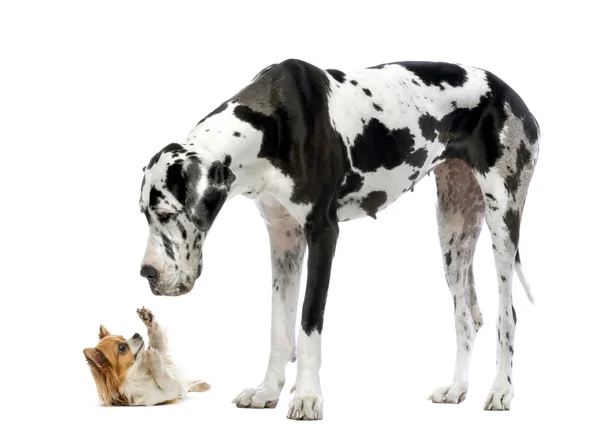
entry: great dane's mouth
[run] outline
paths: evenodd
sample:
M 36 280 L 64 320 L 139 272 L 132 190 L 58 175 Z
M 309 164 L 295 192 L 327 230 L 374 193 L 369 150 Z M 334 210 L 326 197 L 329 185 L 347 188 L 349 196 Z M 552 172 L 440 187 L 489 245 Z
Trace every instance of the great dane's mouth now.
M 149 285 L 152 293 L 157 296 L 180 296 L 188 293 L 191 289 L 184 284 L 180 284 L 173 288 L 173 291 L 169 292 L 161 291 L 160 287 L 153 281 L 149 281 Z

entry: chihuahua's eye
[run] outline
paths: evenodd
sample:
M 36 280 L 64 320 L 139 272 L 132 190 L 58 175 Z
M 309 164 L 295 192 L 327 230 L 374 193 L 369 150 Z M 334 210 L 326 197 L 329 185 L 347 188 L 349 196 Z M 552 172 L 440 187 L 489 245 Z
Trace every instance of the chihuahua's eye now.
M 123 342 L 121 345 L 120 343 L 118 348 L 120 353 L 125 353 L 126 351 L 126 346 Z

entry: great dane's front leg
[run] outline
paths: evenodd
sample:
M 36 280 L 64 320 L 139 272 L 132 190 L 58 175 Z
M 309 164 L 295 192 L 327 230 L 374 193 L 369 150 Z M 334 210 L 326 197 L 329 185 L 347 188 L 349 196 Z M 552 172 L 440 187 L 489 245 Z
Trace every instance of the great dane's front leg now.
M 306 233 L 309 248 L 307 286 L 302 312 L 301 327 L 298 342 L 298 352 L 297 375 L 295 394 L 289 405 L 288 418 L 300 420 L 318 420 L 323 418 L 323 404 L 319 373 L 321 362 L 321 336 L 325 306 L 330 277 L 332 263 L 339 231 L 337 220 L 329 219 L 315 226 L 307 226 Z
M 306 242 L 302 228 L 299 224 L 280 203 L 270 197 L 259 200 L 258 207 L 266 224 L 270 240 L 272 269 L 272 311 L 271 334 L 271 351 L 267 370 L 263 382 L 256 388 L 249 388 L 245 390 L 233 401 L 239 407 L 262 408 L 274 408 L 279 400 L 279 396 L 285 381 L 285 367 L 289 361 L 295 361 L 295 324 L 302 265 L 306 248 Z

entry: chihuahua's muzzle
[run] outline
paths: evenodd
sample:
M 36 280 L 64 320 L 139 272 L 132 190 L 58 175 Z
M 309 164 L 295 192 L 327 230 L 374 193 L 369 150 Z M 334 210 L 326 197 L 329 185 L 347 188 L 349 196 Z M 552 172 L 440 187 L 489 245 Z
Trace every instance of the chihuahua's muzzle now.
M 138 353 L 144 348 L 144 341 L 142 337 L 137 333 L 135 333 L 128 341 L 127 339 L 127 343 L 130 349 L 136 358 L 137 358 Z

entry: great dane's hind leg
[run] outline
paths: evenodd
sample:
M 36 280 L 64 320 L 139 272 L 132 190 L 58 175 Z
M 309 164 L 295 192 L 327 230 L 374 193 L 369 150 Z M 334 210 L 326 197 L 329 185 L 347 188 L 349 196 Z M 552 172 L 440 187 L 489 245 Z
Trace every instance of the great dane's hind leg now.
M 478 307 L 472 268 L 474 252 L 483 221 L 485 208 L 483 195 L 471 169 L 460 160 L 452 159 L 441 164 L 434 170 L 438 190 L 437 218 L 446 279 L 453 297 L 456 335 L 456 358 L 453 382 L 449 385 L 437 388 L 429 398 L 436 403 L 461 403 L 467 394 L 469 364 L 476 334 L 483 322 L 481 313 Z
M 301 272 L 306 246 L 306 242 L 302 228 L 299 224 L 280 203 L 271 197 L 266 197 L 256 202 L 265 221 L 270 240 L 272 271 L 272 310 L 271 333 L 271 350 L 266 374 L 261 384 L 255 388 L 248 388 L 238 395 L 233 401 L 238 407 L 261 408 L 272 408 L 276 406 L 285 381 L 285 367 L 289 361 L 295 361 L 295 325 Z
M 515 330 L 517 318 L 512 299 L 512 284 L 518 250 L 520 226 L 527 192 L 532 176 L 538 153 L 538 141 L 530 142 L 524 130 L 522 122 L 507 109 L 508 117 L 502 131 L 503 154 L 491 170 L 483 174 L 475 172 L 476 178 L 483 191 L 486 205 L 485 212 L 486 221 L 491 234 L 499 291 L 499 303 L 497 325 L 497 344 L 496 375 L 484 405 L 485 410 L 509 410 L 514 393 L 512 377 L 512 366 L 514 350 Z

